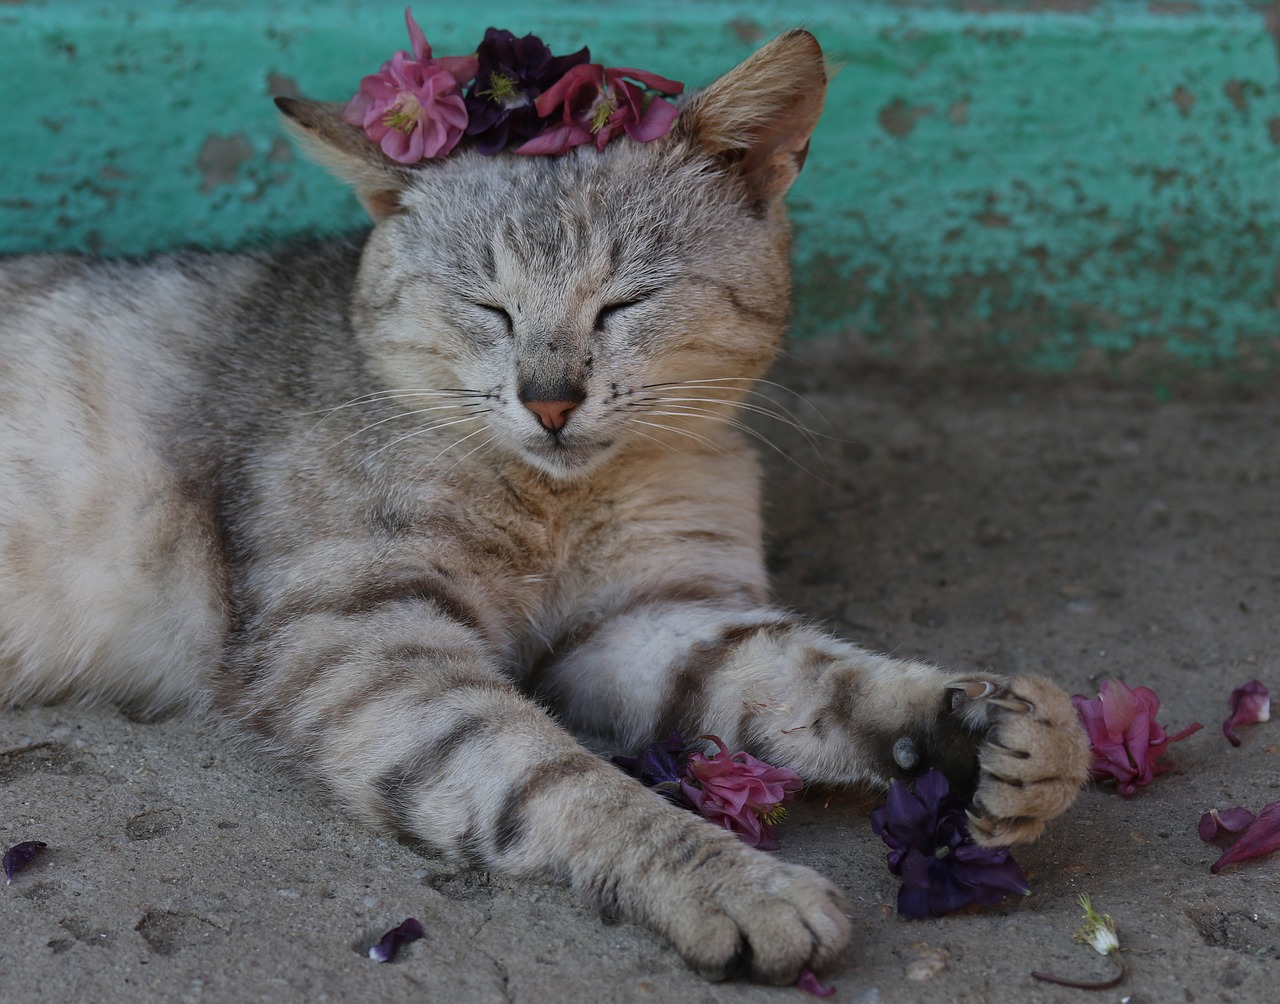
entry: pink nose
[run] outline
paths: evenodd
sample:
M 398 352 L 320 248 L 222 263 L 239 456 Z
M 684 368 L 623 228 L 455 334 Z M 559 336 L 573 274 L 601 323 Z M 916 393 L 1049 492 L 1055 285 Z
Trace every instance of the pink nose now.
M 578 402 L 572 401 L 538 401 L 525 401 L 524 406 L 535 414 L 544 428 L 550 431 L 559 431 L 567 422 L 569 413 L 577 406 Z

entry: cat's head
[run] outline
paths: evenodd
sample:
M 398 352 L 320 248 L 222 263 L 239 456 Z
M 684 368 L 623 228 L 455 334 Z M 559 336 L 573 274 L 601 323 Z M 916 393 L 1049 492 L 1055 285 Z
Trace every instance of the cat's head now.
M 376 222 L 365 249 L 352 314 L 358 337 L 386 387 L 420 392 L 471 391 L 470 410 L 458 412 L 457 436 L 516 454 L 553 477 L 571 478 L 596 468 L 629 443 L 715 444 L 734 405 L 771 363 L 781 345 L 790 311 L 789 227 L 781 201 L 802 167 L 827 84 L 821 49 L 809 33 L 795 30 L 773 41 L 710 86 L 688 98 L 672 132 L 647 144 L 620 138 L 598 152 L 590 143 L 558 156 L 483 155 L 462 147 L 443 158 L 408 167 L 389 161 L 362 131 L 341 121 L 341 106 L 283 99 L 279 104 L 318 159 L 351 183 Z

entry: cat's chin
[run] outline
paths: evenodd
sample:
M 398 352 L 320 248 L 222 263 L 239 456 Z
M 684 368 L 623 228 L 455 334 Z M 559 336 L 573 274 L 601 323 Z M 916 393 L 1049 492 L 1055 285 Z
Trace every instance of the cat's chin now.
M 576 481 L 589 476 L 605 465 L 615 452 L 612 440 L 597 444 L 576 444 L 572 445 L 554 444 L 540 449 L 523 449 L 520 454 L 525 463 L 547 476 L 559 481 Z

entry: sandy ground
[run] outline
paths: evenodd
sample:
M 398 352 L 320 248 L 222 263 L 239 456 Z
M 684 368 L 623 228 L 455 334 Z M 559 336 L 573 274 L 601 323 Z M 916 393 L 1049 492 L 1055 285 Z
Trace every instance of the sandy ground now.
M 1229 690 L 1254 677 L 1280 687 L 1280 397 L 1273 388 L 1176 390 L 1165 403 L 1149 388 L 1108 388 L 1096 382 L 908 374 L 869 364 L 832 343 L 799 346 L 778 377 L 802 393 L 788 406 L 823 435 L 816 455 L 786 426 L 762 427 L 786 454 L 770 456 L 771 560 L 780 599 L 871 645 L 964 668 L 1043 672 L 1071 691 L 1093 694 L 1106 675 L 1153 687 L 1165 701 L 1159 720 L 1172 729 L 1199 720 L 1206 728 L 1171 749 L 1172 770 L 1133 800 L 1091 788 L 1042 841 L 1018 852 L 1033 894 L 993 909 L 909 924 L 894 917 L 895 884 L 861 802 L 846 795 L 810 791 L 782 832 L 782 856 L 820 868 L 847 890 L 855 934 L 844 968 L 831 979 L 845 1002 L 1272 1001 L 1280 968 L 1280 856 L 1210 875 L 1217 852 L 1196 837 L 1202 810 L 1240 804 L 1256 809 L 1280 797 L 1280 722 L 1248 728 L 1236 750 L 1220 734 Z M 6 1001 L 745 1001 L 807 1000 L 798 990 L 700 982 L 661 941 L 637 927 L 604 919 L 560 889 L 467 872 L 362 828 L 220 739 L 211 726 L 179 717 L 143 724 L 112 709 L 44 708 L 0 712 L 0 841 L 46 840 L 50 852 L 0 893 L 0 999 Z M 1092 996 L 1032 982 L 1037 967 L 1087 979 L 1109 975 L 1106 961 L 1072 941 L 1082 891 L 1118 920 L 1131 972 L 1120 988 Z M 428 935 L 386 966 L 363 955 L 379 933 L 410 915 L 420 918 Z

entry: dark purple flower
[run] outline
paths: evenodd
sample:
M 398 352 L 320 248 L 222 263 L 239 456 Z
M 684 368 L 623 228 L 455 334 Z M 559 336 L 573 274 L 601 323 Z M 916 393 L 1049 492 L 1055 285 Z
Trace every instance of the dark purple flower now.
M 1268 688 L 1257 680 L 1253 680 L 1232 691 L 1229 701 L 1233 714 L 1223 723 L 1223 733 L 1233 746 L 1241 746 L 1241 740 L 1235 735 L 1235 727 L 1269 721 L 1270 715 L 1270 704 Z
M 1013 892 L 1025 894 L 1030 890 L 1025 876 L 1007 848 L 984 848 L 975 843 L 970 835 L 965 805 L 959 797 L 951 793 L 945 774 L 932 768 L 916 781 L 912 791 L 896 781 L 891 782 L 886 804 L 871 814 L 873 831 L 892 849 L 886 858 L 891 872 L 904 878 L 898 897 L 898 913 L 906 919 L 941 916 L 973 904 L 994 905 Z
M 1206 842 L 1211 842 L 1222 837 L 1240 833 L 1255 821 L 1256 815 L 1242 806 L 1223 810 L 1212 809 L 1203 815 L 1198 826 L 1199 837 Z
M 538 114 L 550 122 L 539 135 L 517 149 L 517 153 L 529 155 L 559 155 L 576 146 L 592 142 L 600 151 L 621 131 L 640 143 L 654 140 L 670 131 L 679 113 L 677 107 L 658 95 L 675 96 L 683 91 L 684 84 L 644 71 L 625 68 L 606 68 L 599 64 L 582 64 L 573 67 L 537 100 L 535 107 Z
M 394 958 L 401 947 L 424 936 L 424 931 L 420 922 L 414 918 L 408 918 L 396 927 L 388 931 L 377 944 L 368 949 L 368 957 L 379 962 L 389 962 Z
M 778 849 L 777 825 L 786 815 L 782 804 L 804 787 L 803 779 L 791 769 L 772 766 L 744 752 L 731 753 L 720 737 L 709 735 L 698 737 L 715 743 L 720 750 L 710 756 L 695 752 L 690 756 L 681 786 L 685 799 L 704 817 L 736 833 L 746 844 L 766 850 Z
M 1161 701 L 1152 689 L 1145 687 L 1130 688 L 1118 680 L 1103 680 L 1098 699 L 1089 699 L 1082 695 L 1073 695 L 1072 702 L 1089 737 L 1093 759 L 1090 775 L 1094 781 L 1115 780 L 1119 794 L 1128 797 L 1136 793 L 1137 788 L 1149 785 L 1155 777 L 1171 768 L 1160 760 L 1168 744 L 1186 738 L 1203 727 L 1196 722 L 1170 736 L 1155 720 Z
M 1215 874 L 1227 865 L 1260 857 L 1280 849 L 1280 800 L 1269 804 L 1260 811 L 1256 818 L 1245 826 L 1238 839 L 1209 869 Z M 1247 810 L 1228 810 L 1228 812 L 1247 812 Z M 1203 838 L 1204 824 L 1202 819 L 1201 834 Z
M 6 880 L 6 884 L 10 884 L 15 874 L 27 868 L 48 845 L 44 842 L 38 841 L 28 841 L 17 844 L 7 850 L 3 858 L 3 863 Z
M 836 988 L 832 986 L 826 986 L 821 983 L 815 973 L 809 969 L 803 969 L 795 984 L 796 988 L 817 997 L 827 998 L 836 995 Z
M 613 763 L 648 786 L 653 787 L 678 804 L 685 805 L 680 785 L 684 776 L 690 753 L 687 742 L 677 730 L 673 730 L 667 738 L 647 745 L 634 757 L 616 756 L 611 759 Z
M 555 57 L 541 39 L 531 33 L 519 39 L 511 32 L 490 27 L 477 50 L 479 66 L 475 79 L 465 98 L 469 119 L 466 134 L 474 138 L 477 151 L 483 154 L 495 154 L 509 146 L 521 144 L 535 137 L 544 127 L 546 120 L 534 107 L 535 101 L 573 67 L 590 62 L 589 50 L 585 47 L 570 55 Z

